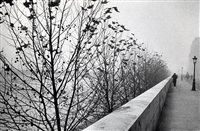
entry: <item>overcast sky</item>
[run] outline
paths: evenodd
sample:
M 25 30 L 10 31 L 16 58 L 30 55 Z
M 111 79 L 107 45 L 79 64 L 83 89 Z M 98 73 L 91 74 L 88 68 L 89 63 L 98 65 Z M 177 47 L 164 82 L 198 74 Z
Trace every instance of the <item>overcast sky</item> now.
M 122 24 L 126 25 L 126 27 L 130 29 L 140 41 L 146 43 L 151 51 L 153 49 L 158 52 L 163 55 L 163 59 L 167 62 L 168 66 L 173 72 L 177 72 L 182 66 L 186 72 L 188 61 L 188 56 L 190 51 L 190 47 L 194 38 L 199 36 L 199 0 L 194 1 L 190 0 L 162 0 L 164 1 L 159 0 L 155 1 L 156 0 L 110 0 L 110 4 L 113 6 L 117 6 L 121 13 L 116 13 L 113 15 L 114 19 L 118 21 Z
M 153 50 L 158 52 L 163 55 L 163 59 L 167 62 L 169 68 L 174 72 L 178 73 L 178 69 L 180 70 L 181 67 L 184 67 L 184 71 L 187 71 L 188 57 L 190 51 L 190 47 L 194 38 L 199 36 L 199 1 L 197 0 L 153 0 L 109 0 L 110 6 L 117 6 L 120 12 L 121 13 L 116 13 L 112 14 L 113 19 L 123 24 L 133 32 L 140 42 L 144 42 L 148 46 L 149 50 Z M 2 27 L 0 32 L 3 32 Z M 1 42 L 0 47 L 3 47 Z M 14 51 L 9 51 L 9 53 L 13 52 Z

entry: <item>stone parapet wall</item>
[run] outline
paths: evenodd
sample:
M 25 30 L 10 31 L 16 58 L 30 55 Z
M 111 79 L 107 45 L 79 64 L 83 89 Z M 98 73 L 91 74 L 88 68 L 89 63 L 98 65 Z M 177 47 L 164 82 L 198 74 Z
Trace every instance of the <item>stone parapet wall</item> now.
M 172 82 L 171 77 L 168 77 L 168 78 L 164 80 L 148 90 L 137 97 L 133 99 L 119 108 L 115 110 L 115 111 L 104 117 L 95 123 L 91 125 L 82 131 L 148 131 L 152 131 L 156 129 L 157 124 L 160 114 L 161 111 L 165 101 L 169 87 L 170 87 Z

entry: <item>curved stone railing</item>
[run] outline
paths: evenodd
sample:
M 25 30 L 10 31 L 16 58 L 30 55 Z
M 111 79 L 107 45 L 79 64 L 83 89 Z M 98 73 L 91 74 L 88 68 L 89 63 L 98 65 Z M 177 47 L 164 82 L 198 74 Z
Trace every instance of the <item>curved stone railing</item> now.
M 171 77 L 169 77 L 156 85 L 150 89 L 138 96 L 108 115 L 91 125 L 82 131 L 135 131 L 152 131 L 156 129 L 158 119 L 161 111 L 164 104 L 165 100 L 168 90 L 171 85 L 172 82 Z

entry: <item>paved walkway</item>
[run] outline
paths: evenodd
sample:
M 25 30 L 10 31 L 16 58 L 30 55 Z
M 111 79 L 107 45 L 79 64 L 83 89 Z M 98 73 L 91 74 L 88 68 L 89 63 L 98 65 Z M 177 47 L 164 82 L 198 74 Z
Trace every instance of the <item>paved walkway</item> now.
M 192 86 L 191 85 L 190 83 L 183 80 L 182 82 L 180 79 L 177 82 L 177 86 L 175 87 L 172 86 L 169 90 L 167 97 L 166 102 L 163 108 L 163 110 L 161 114 L 157 129 L 156 131 L 200 131 L 200 92 L 199 90 L 195 91 L 191 91 Z

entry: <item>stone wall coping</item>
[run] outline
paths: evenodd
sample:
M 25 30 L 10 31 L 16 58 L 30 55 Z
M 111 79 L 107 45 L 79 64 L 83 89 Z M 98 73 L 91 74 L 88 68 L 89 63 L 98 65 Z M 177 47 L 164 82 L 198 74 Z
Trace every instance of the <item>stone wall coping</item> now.
M 128 131 L 137 120 L 142 114 L 145 110 L 151 103 L 154 99 L 165 86 L 170 79 L 172 77 L 168 77 L 168 78 L 162 81 L 153 87 L 141 94 L 135 98 L 131 100 L 127 103 L 120 107 L 114 111 L 96 122 L 85 129 L 82 131 Z

